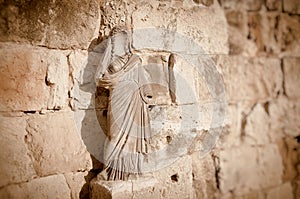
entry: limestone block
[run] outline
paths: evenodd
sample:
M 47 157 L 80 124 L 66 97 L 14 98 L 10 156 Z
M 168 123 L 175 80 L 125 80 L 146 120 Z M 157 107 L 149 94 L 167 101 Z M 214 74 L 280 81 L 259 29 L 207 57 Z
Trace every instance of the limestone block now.
M 0 57 L 0 68 L 1 66 L 0 81 L 2 82 L 0 85 L 0 108 L 2 111 L 15 110 L 39 110 L 42 108 L 46 108 L 49 95 L 49 90 L 45 82 L 45 78 L 46 74 L 47 66 L 44 60 L 43 56 L 39 50 L 30 48 L 31 47 L 25 46 L 21 47 L 17 45 L 13 45 L 1 44 Z
M 189 7 L 185 7 L 185 9 L 179 9 L 175 7 L 166 6 L 162 7 L 154 1 L 153 2 L 141 3 L 136 6 L 138 8 L 132 13 L 133 25 L 133 47 L 136 49 L 156 49 L 183 52 L 188 54 L 193 53 L 193 45 L 197 45 L 201 49 L 197 53 L 206 54 L 220 54 L 218 53 L 227 54 L 228 52 L 227 39 L 227 31 L 221 31 L 227 28 L 226 24 L 226 20 L 221 9 L 219 8 L 217 4 L 208 8 L 199 6 Z M 205 28 L 211 26 L 216 27 L 212 29 Z M 176 31 L 178 35 L 171 32 Z
M 243 138 L 243 141 L 251 145 L 264 145 L 269 143 L 270 141 L 271 133 L 269 129 L 269 118 L 268 114 L 264 108 L 262 104 L 258 104 L 253 107 L 253 108 L 251 112 L 246 116 L 244 116 L 242 124 L 243 128 L 244 128 L 242 134 Z
M 293 14 L 300 14 L 300 6 L 298 1 L 296 0 L 283 0 L 283 11 L 286 12 Z
M 299 56 L 300 46 L 300 26 L 299 19 L 300 21 L 300 16 L 295 15 L 281 14 L 279 24 L 279 28 L 282 32 L 281 38 L 281 43 L 282 55 L 286 56 L 297 57 Z
M 260 0 L 248 0 L 244 1 L 228 0 L 221 0 L 220 3 L 225 9 L 231 8 L 232 9 L 245 9 L 249 11 L 256 11 L 260 10 L 262 5 L 264 1 Z
M 299 98 L 300 96 L 299 88 L 300 86 L 300 58 L 286 58 L 283 60 L 284 70 L 284 85 L 285 91 L 288 97 L 291 98 Z
M 256 54 L 257 50 L 257 46 L 252 42 L 247 39 L 248 32 L 249 32 L 247 24 L 247 12 L 244 10 L 240 10 L 228 9 L 230 10 L 225 10 L 227 22 L 228 22 L 228 40 L 229 44 L 230 54 L 243 54 L 253 56 Z
M 281 10 L 282 6 L 282 1 L 272 0 L 266 0 L 265 4 L 266 4 L 267 9 L 271 11 L 276 10 Z
M 198 152 L 192 154 L 192 158 L 193 176 L 193 187 L 195 191 L 197 197 L 195 198 L 202 198 L 211 199 L 215 197 L 215 193 L 217 192 L 217 185 L 215 176 L 216 174 L 216 169 L 211 155 L 208 155 L 201 159 Z
M 267 199 L 279 199 L 283 198 L 288 199 L 292 199 L 294 198 L 293 193 L 293 189 L 290 183 L 286 183 L 284 184 L 279 186 L 272 189 L 268 191 L 267 195 Z
M 1 3 L 1 12 L 3 13 L 1 16 L 1 28 L 0 41 L 6 41 L 31 42 L 38 45 L 46 46 L 50 48 L 57 48 L 64 49 L 73 47 L 74 48 L 87 48 L 90 42 L 98 31 L 100 22 L 99 8 L 97 2 L 93 0 L 79 1 L 75 3 L 67 0 L 59 2 L 42 2 L 38 1 L 30 2 L 17 2 Z M 37 9 L 40 12 L 36 12 Z
M 270 121 L 270 127 L 273 133 L 271 138 L 274 140 L 281 138 L 287 135 L 293 136 L 293 137 L 297 136 L 300 128 L 299 121 L 299 117 L 300 109 L 299 100 L 290 100 L 289 101 L 287 97 L 281 97 L 276 100 L 272 101 L 269 105 Z
M 281 51 L 281 41 L 280 43 L 281 36 L 279 28 L 278 30 L 278 25 L 280 16 L 276 13 L 263 13 L 249 12 L 248 15 L 248 21 L 247 23 L 249 28 L 249 32 L 247 37 L 257 46 L 257 49 L 258 53 L 279 54 Z
M 220 171 L 219 175 L 221 192 L 223 193 L 234 192 L 240 195 L 247 193 L 252 190 L 257 190 L 270 187 L 279 185 L 281 183 L 281 179 L 283 172 L 282 160 L 278 149 L 277 145 L 273 144 L 271 144 L 261 147 L 241 146 L 237 148 L 233 148 L 220 151 Z
M 67 106 L 68 92 L 70 84 L 69 79 L 69 68 L 67 58 L 65 54 L 60 52 L 61 51 L 50 51 L 48 54 L 47 60 L 46 83 L 50 88 L 50 97 L 48 103 L 48 109 L 59 109 L 63 108 Z
M 80 137 L 77 133 L 73 113 L 69 111 L 64 112 L 51 113 L 44 115 L 33 115 L 29 117 L 27 130 L 28 134 L 26 141 L 33 154 L 34 160 L 34 165 L 38 174 L 41 175 L 47 175 L 62 172 L 68 172 L 82 170 L 86 170 L 91 168 L 91 161 L 90 156 Z
M 71 198 L 73 199 L 77 199 L 88 198 L 89 196 L 89 188 L 88 181 L 89 179 L 88 172 L 78 172 L 74 173 L 68 173 L 64 174 L 66 180 L 71 192 Z
M 0 143 L 3 148 L 0 152 L 0 187 L 13 183 L 17 183 L 27 181 L 36 176 L 35 170 L 34 169 L 33 164 L 29 155 L 31 153 L 27 149 L 24 139 L 26 135 L 26 118 L 22 117 L 6 117 L 0 116 L 0 132 L 1 130 L 0 139 Z
M 70 191 L 68 185 L 67 186 L 66 180 L 62 174 L 58 174 L 60 175 L 49 176 L 32 180 L 28 182 L 16 185 L 11 185 L 0 189 L 0 198 L 15 199 L 21 199 L 25 198 L 38 199 L 44 198 L 51 199 L 58 199 L 56 198 L 65 199 L 70 199 Z
M 226 97 L 229 102 L 235 102 L 241 100 L 247 100 L 254 101 L 275 98 L 278 92 L 280 92 L 282 86 L 283 76 L 280 65 L 280 60 L 273 58 L 247 58 L 240 56 L 219 56 L 217 63 L 218 67 L 220 68 L 221 74 L 224 80 Z

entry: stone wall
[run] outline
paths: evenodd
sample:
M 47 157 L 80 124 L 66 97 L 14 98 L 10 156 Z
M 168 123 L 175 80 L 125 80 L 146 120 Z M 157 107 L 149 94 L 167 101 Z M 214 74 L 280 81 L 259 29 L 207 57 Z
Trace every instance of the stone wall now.
M 188 110 L 188 123 L 182 131 L 188 135 L 193 134 L 195 138 L 186 154 L 182 155 L 174 164 L 152 173 L 150 178 L 139 184 L 134 181 L 113 185 L 117 190 L 114 197 L 142 198 L 146 193 L 158 198 L 300 198 L 300 19 L 300 3 L 296 0 L 218 0 L 173 0 L 147 1 L 129 0 L 115 1 L 111 0 L 55 1 L 24 0 L 26 1 L 0 1 L 0 146 L 0 198 L 88 198 L 91 190 L 90 182 L 102 169 L 101 159 L 106 128 L 107 100 L 108 93 L 96 87 L 94 80 L 97 64 L 97 45 L 109 37 L 111 31 L 116 27 L 123 27 L 132 30 L 158 27 L 177 32 L 195 41 L 203 49 L 203 56 L 211 58 L 224 83 L 226 99 L 226 116 L 225 121 L 213 127 L 222 131 L 216 144 L 207 155 L 200 155 L 203 138 L 211 130 L 213 101 L 203 79 L 193 76 L 194 72 L 188 64 L 176 56 L 177 70 L 187 81 L 198 100 L 190 102 L 180 81 L 176 82 L 177 93 L 183 100 L 179 105 L 180 110 Z M 181 113 L 176 109 L 167 107 L 164 113 L 155 117 L 168 117 L 168 123 L 174 130 L 163 128 L 154 148 L 166 145 L 174 138 L 176 122 Z M 133 39 L 135 50 L 142 55 L 145 65 L 157 60 L 154 64 L 164 66 L 169 52 L 158 52 L 152 49 L 137 49 L 141 44 Z M 95 198 L 104 193 L 95 184 L 92 188 Z M 200 119 L 193 121 L 194 110 L 199 111 Z M 190 107 L 195 104 L 200 106 L 195 109 Z

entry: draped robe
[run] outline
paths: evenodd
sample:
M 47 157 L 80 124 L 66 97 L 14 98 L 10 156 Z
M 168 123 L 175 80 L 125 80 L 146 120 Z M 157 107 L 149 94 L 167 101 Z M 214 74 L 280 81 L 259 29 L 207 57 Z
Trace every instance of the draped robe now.
M 104 87 L 109 88 L 110 92 L 108 110 L 108 115 L 107 122 L 109 131 L 105 146 L 104 156 L 105 170 L 107 180 L 126 180 L 130 174 L 139 174 L 143 173 L 143 163 L 147 161 L 148 145 L 151 134 L 148 112 L 148 105 L 151 104 L 152 92 L 150 85 L 145 82 L 145 74 L 139 56 L 133 54 L 117 59 L 107 70 L 102 78 L 98 80 L 98 85 Z

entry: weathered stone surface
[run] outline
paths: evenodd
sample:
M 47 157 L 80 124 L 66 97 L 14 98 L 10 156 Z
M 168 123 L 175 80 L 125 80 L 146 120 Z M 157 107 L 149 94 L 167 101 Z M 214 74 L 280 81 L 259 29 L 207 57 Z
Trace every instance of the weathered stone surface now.
M 300 98 L 300 94 L 299 90 L 300 86 L 300 58 L 286 58 L 283 60 L 284 70 L 283 68 L 284 74 L 284 85 L 285 91 L 288 97 L 291 98 Z
M 32 180 L 28 182 L 16 185 L 11 185 L 0 189 L 0 198 L 13 199 L 24 199 L 22 198 L 39 199 L 43 198 L 52 199 L 70 199 L 70 191 L 68 186 L 66 182 L 66 180 L 62 174 L 58 174 L 60 175 L 49 176 Z
M 297 175 L 297 164 L 299 160 L 299 155 L 297 151 L 298 150 L 300 150 L 300 148 L 297 143 L 297 140 L 292 137 L 286 137 L 279 140 L 277 140 L 277 142 L 282 159 L 284 167 L 283 180 L 286 181 L 292 181 Z
M 84 109 L 95 108 L 95 95 L 96 91 L 95 76 L 96 70 L 98 66 L 99 62 L 99 54 L 96 52 L 90 51 L 92 52 L 82 51 L 74 51 L 69 55 L 70 65 L 72 69 L 73 85 L 70 92 L 72 100 L 71 101 L 71 105 L 73 109 Z M 100 105 L 98 103 L 98 107 L 100 108 Z
M 245 9 L 249 11 L 256 11 L 260 10 L 262 5 L 264 1 L 262 0 L 248 0 L 244 1 L 228 0 L 221 0 L 220 2 L 223 8 L 224 7 L 226 9 L 230 8 L 233 9 Z
M 247 58 L 240 56 L 220 56 L 217 62 L 224 80 L 225 86 L 226 97 L 229 102 L 235 102 L 241 100 L 248 100 L 252 101 L 259 100 L 268 99 L 276 97 L 280 91 L 282 87 L 282 83 L 283 75 L 281 71 L 280 63 L 280 59 L 270 58 Z
M 264 108 L 262 104 L 256 104 L 248 114 L 244 114 L 244 118 L 242 120 L 242 137 L 243 141 L 251 145 L 267 145 L 270 141 L 270 137 L 273 135 L 270 135 L 269 126 L 269 118 L 268 114 Z
M 48 102 L 48 109 L 60 109 L 66 107 L 67 103 L 69 86 L 70 86 L 69 80 L 70 82 L 69 75 L 69 68 L 67 59 L 66 55 L 58 51 L 52 51 L 54 52 L 48 54 L 47 61 L 46 84 L 51 87 L 50 88 L 50 98 Z
M 0 108 L 2 111 L 15 110 L 29 111 L 45 109 L 58 109 L 66 107 L 67 103 L 69 83 L 69 68 L 67 62 L 67 51 L 48 50 L 44 48 L 37 48 L 24 45 L 20 47 L 19 45 L 14 45 L 2 42 L 0 55 L 1 57 L 1 68 L 0 79 L 2 83 L 0 86 L 0 93 L 2 93 L 0 99 Z
M 282 1 L 272 0 L 266 0 L 265 4 L 266 4 L 267 9 L 272 11 L 274 10 L 278 10 L 280 11 L 282 7 Z
M 144 49 L 148 48 L 153 49 L 166 49 L 175 51 L 179 51 L 186 46 L 185 54 L 191 52 L 188 46 L 191 45 L 191 40 L 197 43 L 202 50 L 202 53 L 217 54 L 219 53 L 224 54 L 228 54 L 227 37 L 228 39 L 227 32 L 222 30 L 226 29 L 226 20 L 221 9 L 219 8 L 217 4 L 208 8 L 198 7 L 197 6 L 183 9 L 179 9 L 174 7 L 165 6 L 163 7 L 156 3 L 152 2 L 143 3 L 136 6 L 137 8 L 133 13 L 132 17 L 133 19 L 133 46 L 137 49 Z M 146 31 L 150 28 L 163 28 L 172 31 L 176 31 L 190 41 L 180 41 L 184 43 L 176 47 L 177 42 L 174 43 L 171 32 L 170 32 L 169 36 L 167 31 L 161 33 L 152 31 L 148 32 Z M 214 29 L 207 29 L 206 26 L 214 26 Z M 144 37 L 143 35 L 150 33 L 151 37 Z M 144 32 L 140 30 L 144 28 Z M 155 15 L 151 14 L 155 12 Z
M 6 41 L 29 42 L 38 45 L 46 46 L 52 48 L 64 48 L 64 49 L 73 47 L 82 48 L 87 48 L 90 42 L 99 28 L 100 20 L 98 4 L 93 0 L 87 0 L 83 2 L 71 2 L 67 0 L 57 2 L 46 1 L 16 2 L 1 2 L 1 18 L 0 41 Z M 40 12 L 36 12 L 37 9 Z
M 283 11 L 293 14 L 300 14 L 300 8 L 299 1 L 295 0 L 283 0 Z
M 103 181 L 95 179 L 91 182 L 92 196 L 93 199 L 104 198 L 171 198 L 194 198 L 194 194 L 192 184 L 192 177 L 191 158 L 188 156 L 179 158 L 179 159 L 170 166 L 146 175 L 137 179 L 133 179 L 128 181 Z
M 299 121 L 300 105 L 299 100 L 290 100 L 289 101 L 287 97 L 281 97 L 269 103 L 269 108 L 271 129 L 273 133 L 272 137 L 272 140 L 276 140 L 277 138 L 281 138 L 287 135 L 292 136 L 294 137 L 299 135 L 299 131 L 300 127 Z
M 282 14 L 280 15 L 279 28 L 282 32 L 281 39 L 281 43 L 282 55 L 287 56 L 299 57 L 300 45 L 300 25 L 299 20 L 300 22 L 300 16 L 294 15 Z
M 196 195 L 196 198 L 200 198 L 211 199 L 215 197 L 216 196 L 217 188 L 216 177 L 215 179 L 216 173 L 216 166 L 213 159 L 211 155 L 208 155 L 201 159 L 198 152 L 192 154 L 193 179 L 193 187 L 195 191 Z
M 2 82 L 0 86 L 0 108 L 2 111 L 15 110 L 39 110 L 47 107 L 47 102 L 49 93 L 45 80 L 47 66 L 43 57 L 39 50 L 27 46 L 20 48 L 20 46 L 16 45 L 1 44 L 0 56 L 0 68 L 1 66 L 0 81 Z
M 0 132 L 1 130 L 0 139 L 0 144 L 3 148 L 0 152 L 0 187 L 7 185 L 7 184 L 23 182 L 29 180 L 35 176 L 36 174 L 30 157 L 30 153 L 27 149 L 24 139 L 26 135 L 26 121 L 24 117 L 6 117 L 0 116 Z
M 280 30 L 278 29 L 278 25 L 280 17 L 277 13 L 261 13 L 251 12 L 249 13 L 248 14 L 248 20 L 249 32 L 247 36 L 252 42 L 254 42 L 257 47 L 257 51 L 258 53 L 279 54 L 281 51 L 281 45 L 280 38 L 281 40 Z
M 268 191 L 267 195 L 267 199 L 280 199 L 284 198 L 287 199 L 291 199 L 295 198 L 293 196 L 293 191 L 292 187 L 290 183 L 286 183 L 284 184 L 279 186 L 272 189 Z
M 89 153 L 87 153 L 86 149 L 76 130 L 73 112 L 58 112 L 44 115 L 34 115 L 29 118 L 27 128 L 28 134 L 26 140 L 30 150 L 32 151 L 34 159 L 34 165 L 38 174 L 41 175 L 46 175 L 63 172 L 68 172 L 82 170 L 86 170 L 91 168 L 91 161 Z
M 220 151 L 220 171 L 219 176 L 220 182 L 220 186 L 222 193 L 232 192 L 239 194 L 243 194 L 247 193 L 252 190 L 257 190 L 270 187 L 275 186 L 280 184 L 283 171 L 281 156 L 278 155 L 279 151 L 277 145 L 272 144 L 260 147 L 241 146 L 237 148 L 233 148 Z
M 74 173 L 68 173 L 64 174 L 66 180 L 71 192 L 71 198 L 74 199 L 88 199 L 89 197 L 89 183 L 88 185 L 90 178 L 89 180 L 88 172 L 78 172 Z

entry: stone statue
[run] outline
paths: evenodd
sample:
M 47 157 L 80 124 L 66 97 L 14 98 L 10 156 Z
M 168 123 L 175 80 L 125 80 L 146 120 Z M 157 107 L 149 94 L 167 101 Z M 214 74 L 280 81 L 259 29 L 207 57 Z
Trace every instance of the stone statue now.
M 97 70 L 96 79 L 98 86 L 109 89 L 109 101 L 107 118 L 108 130 L 108 135 L 105 143 L 104 160 L 105 168 L 99 175 L 106 180 L 126 180 L 131 175 L 137 175 L 142 174 L 143 162 L 147 161 L 147 157 L 149 141 L 151 134 L 148 112 L 148 106 L 154 103 L 152 97 L 152 93 L 151 86 L 146 84 L 143 67 L 139 56 L 130 52 L 127 33 L 121 33 L 120 35 L 111 37 L 108 41 L 107 46 Z

